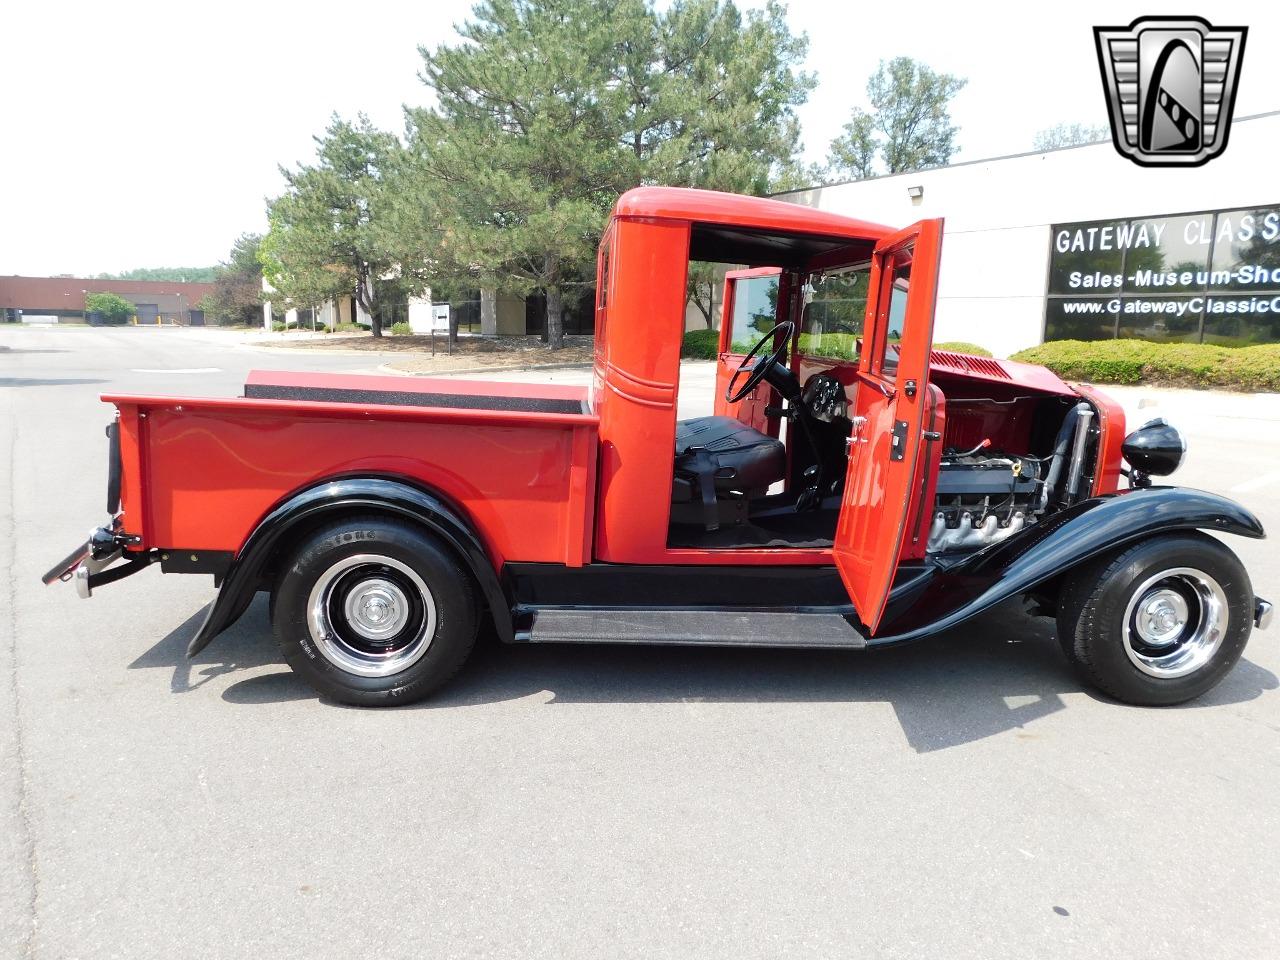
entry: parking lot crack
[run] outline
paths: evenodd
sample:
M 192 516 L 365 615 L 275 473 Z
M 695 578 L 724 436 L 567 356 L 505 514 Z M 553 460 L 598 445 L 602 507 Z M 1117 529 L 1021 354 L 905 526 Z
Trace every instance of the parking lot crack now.
M 34 958 L 39 875 L 30 803 L 26 734 L 20 702 L 17 649 L 17 594 L 15 582 L 16 516 L 15 512 L 17 425 L 16 417 L 9 416 L 7 451 L 8 472 L 7 483 L 8 494 L 4 517 L 4 533 L 0 541 L 0 568 L 10 572 L 4 579 L 5 617 L 4 631 L 7 636 L 4 651 L 6 662 L 5 679 L 11 716 L 14 786 L 11 804 L 15 831 L 12 846 L 16 856 L 14 866 L 19 873 L 15 883 L 25 894 L 25 915 L 18 921 L 21 925 L 16 956 L 24 958 Z

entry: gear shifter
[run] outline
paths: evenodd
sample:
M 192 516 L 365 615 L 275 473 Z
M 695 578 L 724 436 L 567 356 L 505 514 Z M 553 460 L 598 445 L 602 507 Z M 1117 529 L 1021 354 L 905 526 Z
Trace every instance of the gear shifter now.
M 798 498 L 795 507 L 796 512 L 804 512 L 810 510 L 817 509 L 821 502 L 820 477 L 822 471 L 818 463 L 808 467 L 803 473 L 807 485 Z

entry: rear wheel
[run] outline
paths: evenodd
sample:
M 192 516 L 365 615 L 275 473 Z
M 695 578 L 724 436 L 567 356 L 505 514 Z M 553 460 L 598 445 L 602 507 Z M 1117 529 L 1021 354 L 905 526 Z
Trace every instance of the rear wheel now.
M 1087 681 L 1117 699 L 1139 705 L 1170 705 L 1193 699 L 1215 686 L 1240 658 L 1252 628 L 1253 591 L 1246 572 L 1234 553 L 1216 540 L 1197 532 L 1158 537 L 1089 564 L 1069 574 L 1058 602 L 1058 637 L 1066 654 Z
M 380 518 L 344 520 L 320 529 L 301 544 L 279 582 L 273 598 L 273 626 L 285 661 L 320 693 L 341 702 L 365 706 L 401 704 L 419 700 L 448 682 L 467 660 L 478 632 L 473 579 L 444 545 L 415 527 Z

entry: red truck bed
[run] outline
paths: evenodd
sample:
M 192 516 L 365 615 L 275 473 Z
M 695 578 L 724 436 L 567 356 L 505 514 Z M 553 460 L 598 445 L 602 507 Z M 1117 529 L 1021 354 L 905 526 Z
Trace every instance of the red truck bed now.
M 587 411 L 586 388 L 539 384 L 264 371 L 252 372 L 242 398 L 184 398 L 109 394 L 102 397 L 120 408 L 125 484 L 123 504 L 125 530 L 143 538 L 137 548 L 238 551 L 252 530 L 277 502 L 318 481 L 348 475 L 387 475 L 417 481 L 453 501 L 475 523 L 496 566 L 507 560 L 559 562 L 577 566 L 589 560 L 598 419 Z

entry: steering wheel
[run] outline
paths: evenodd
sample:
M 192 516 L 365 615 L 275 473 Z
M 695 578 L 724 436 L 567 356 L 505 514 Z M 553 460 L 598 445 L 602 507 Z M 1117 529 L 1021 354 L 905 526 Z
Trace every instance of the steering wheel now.
M 733 374 L 726 388 L 725 399 L 727 403 L 737 403 L 750 394 L 766 376 L 770 370 L 780 362 L 785 355 L 795 330 L 795 324 L 791 321 L 782 321 L 769 330 L 750 350 Z M 752 365 L 752 359 L 781 331 L 785 331 L 780 344 L 772 353 L 762 356 Z M 738 379 L 750 365 L 751 369 L 744 384 L 735 392 L 734 386 Z

